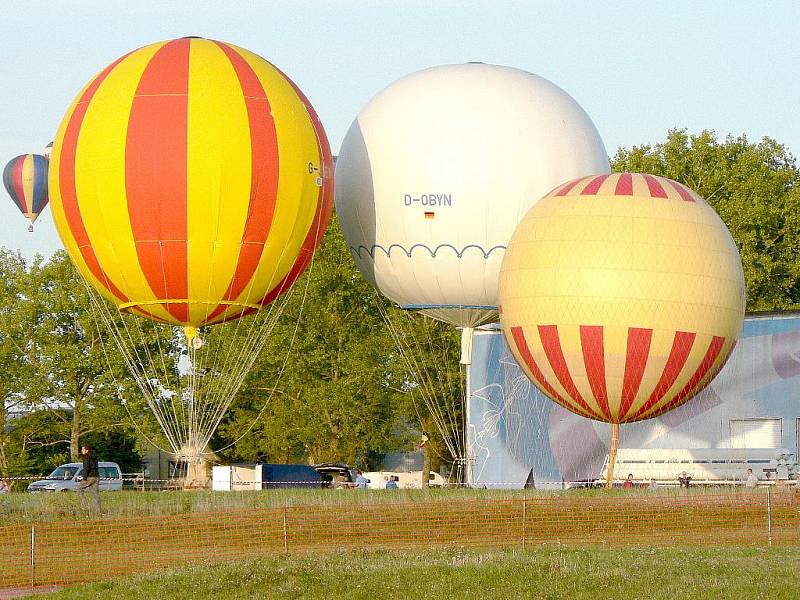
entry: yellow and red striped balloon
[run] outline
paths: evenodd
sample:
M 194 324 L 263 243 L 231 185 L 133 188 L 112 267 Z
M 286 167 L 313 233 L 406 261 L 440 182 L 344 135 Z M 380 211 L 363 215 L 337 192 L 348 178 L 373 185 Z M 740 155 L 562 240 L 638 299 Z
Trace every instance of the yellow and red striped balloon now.
M 524 217 L 511 239 L 500 273 L 501 324 L 508 344 L 525 373 L 542 392 L 572 412 L 602 421 L 621 423 L 654 417 L 686 402 L 709 383 L 726 362 L 741 331 L 745 302 L 743 271 L 735 242 L 716 212 L 692 190 L 669 179 L 642 174 L 624 173 L 587 177 L 563 184 L 536 203 Z
M 262 57 L 228 43 L 197 38 L 184 38 L 149 45 L 123 56 L 103 70 L 84 87 L 66 113 L 55 140 L 50 165 L 50 191 L 55 223 L 67 251 L 87 281 L 121 309 L 164 322 L 184 326 L 210 325 L 244 315 L 273 300 L 303 272 L 330 219 L 332 204 L 332 157 L 326 135 L 311 105 L 289 78 Z

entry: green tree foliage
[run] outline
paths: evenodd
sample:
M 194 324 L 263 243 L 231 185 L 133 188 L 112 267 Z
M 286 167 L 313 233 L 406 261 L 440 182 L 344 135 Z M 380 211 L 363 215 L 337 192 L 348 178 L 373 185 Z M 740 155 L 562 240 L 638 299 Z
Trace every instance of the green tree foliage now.
M 334 217 L 311 267 L 296 284 L 283 314 L 244 385 L 214 445 L 218 447 L 234 442 L 256 422 L 251 432 L 235 444 L 229 456 L 235 459 L 251 461 L 260 458 L 277 462 L 309 462 L 342 461 L 363 466 L 373 465 L 382 454 L 398 447 L 398 408 L 403 395 L 401 370 L 397 362 L 396 350 L 375 303 L 375 292 L 356 269 Z
M 29 331 L 20 309 L 25 300 L 22 294 L 23 281 L 27 275 L 25 262 L 19 254 L 15 254 L 5 249 L 0 249 L 0 364 L 3 374 L 0 378 L 0 454 L 0 475 L 7 476 L 25 466 L 26 461 L 11 436 L 12 426 L 3 426 L 8 420 L 16 418 L 24 403 L 25 397 L 23 393 L 24 383 L 31 374 L 32 369 L 28 352 Z
M 668 177 L 685 184 L 708 200 L 729 228 L 740 250 L 748 292 L 747 307 L 750 311 L 800 308 L 800 262 L 797 257 L 800 241 L 800 174 L 794 159 L 784 146 L 769 138 L 757 143 L 749 142 L 745 136 L 729 136 L 720 142 L 712 131 L 704 131 L 697 135 L 690 135 L 684 130 L 671 130 L 665 143 L 619 149 L 612 162 L 613 171 L 640 171 Z
M 17 406 L 25 414 L 13 422 L 10 428 L 19 456 L 26 457 L 27 470 L 34 467 L 39 473 L 43 463 L 78 458 L 79 445 L 84 442 L 121 451 L 103 457 L 130 463 L 136 462 L 127 449 L 135 440 L 128 412 L 120 401 L 124 396 L 129 405 L 141 413 L 139 396 L 127 375 L 123 361 L 107 334 L 97 325 L 84 284 L 64 253 L 57 253 L 47 261 L 37 258 L 28 269 L 22 266 L 18 280 L 17 301 L 13 306 L 14 320 L 24 330 L 18 334 L 25 337 L 24 376 L 16 388 Z
M 63 423 L 63 436 L 43 443 L 58 444 L 66 443 L 72 458 L 78 459 L 81 439 L 89 433 L 123 427 L 129 423 L 128 415 L 120 402 L 119 389 L 114 381 L 125 377 L 124 365 L 108 339 L 101 339 L 105 334 L 98 326 L 91 308 L 88 294 L 79 276 L 65 254 L 59 252 L 46 262 L 37 261 L 31 266 L 27 292 L 27 307 L 31 315 L 31 354 L 35 371 L 27 390 L 28 400 L 35 408 L 49 410 L 54 419 Z

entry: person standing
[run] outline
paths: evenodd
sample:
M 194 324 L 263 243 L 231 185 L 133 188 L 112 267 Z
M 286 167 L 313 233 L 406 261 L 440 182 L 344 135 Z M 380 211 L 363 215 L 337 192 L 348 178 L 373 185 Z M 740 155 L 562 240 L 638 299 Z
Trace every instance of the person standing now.
M 87 493 L 91 495 L 93 507 L 96 513 L 100 513 L 101 509 L 99 490 L 99 466 L 97 457 L 93 449 L 86 445 L 81 446 L 81 453 L 83 460 L 83 466 L 82 479 L 79 483 L 78 491 L 82 507 L 86 510 L 88 506 L 86 498 Z
M 369 482 L 369 480 L 364 476 L 362 471 L 358 470 L 357 475 L 355 482 L 355 487 L 358 489 L 366 489 Z
M 747 472 L 747 476 L 745 480 L 745 486 L 749 488 L 755 488 L 758 483 L 758 479 L 753 472 L 752 468 L 748 468 Z
M 393 475 L 390 475 L 388 480 L 385 485 L 385 489 L 398 489 L 397 477 Z
M 623 483 L 622 488 L 625 489 L 632 489 L 634 486 L 633 478 L 633 474 L 629 473 L 626 480 Z

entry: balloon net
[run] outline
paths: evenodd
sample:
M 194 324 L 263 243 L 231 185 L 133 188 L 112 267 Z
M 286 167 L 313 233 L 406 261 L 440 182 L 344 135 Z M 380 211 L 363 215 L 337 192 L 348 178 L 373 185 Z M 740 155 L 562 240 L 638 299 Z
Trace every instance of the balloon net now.
M 208 483 L 208 464 L 216 457 L 209 445 L 211 439 L 294 294 L 301 294 L 299 311 L 292 333 L 285 346 L 286 353 L 271 387 L 265 390 L 265 398 L 257 415 L 239 436 L 218 451 L 231 447 L 248 434 L 262 415 L 272 397 L 287 363 L 299 327 L 315 257 L 315 252 L 311 257 L 304 284 L 288 286 L 270 303 L 249 315 L 216 325 L 203 327 L 167 325 L 142 318 L 121 310 L 107 301 L 84 279 L 94 316 L 99 326 L 110 334 L 108 339 L 100 338 L 107 356 L 118 351 L 161 430 L 160 436 L 144 431 L 125 399 L 127 388 L 121 377 L 116 379 L 122 401 L 139 433 L 153 446 L 174 456 L 186 471 L 185 487 L 206 487 Z

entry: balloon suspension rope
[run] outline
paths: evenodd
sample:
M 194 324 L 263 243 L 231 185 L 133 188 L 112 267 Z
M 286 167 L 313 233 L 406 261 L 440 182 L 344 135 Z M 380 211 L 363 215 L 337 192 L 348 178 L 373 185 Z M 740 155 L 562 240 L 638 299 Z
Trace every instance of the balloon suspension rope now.
M 611 423 L 611 437 L 609 449 L 607 474 L 606 483 L 606 488 L 609 489 L 613 488 L 614 482 L 614 471 L 619 443 L 620 423 Z

